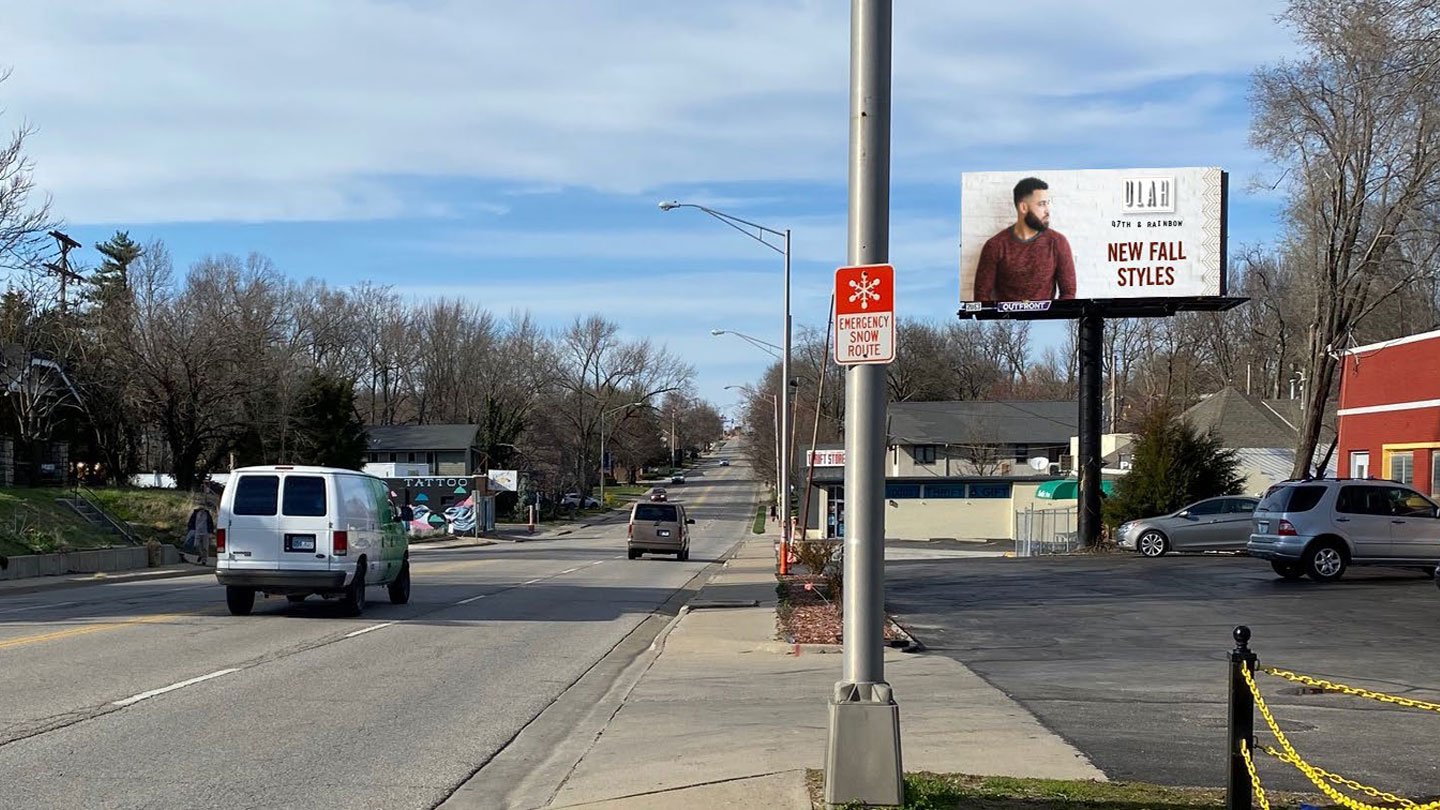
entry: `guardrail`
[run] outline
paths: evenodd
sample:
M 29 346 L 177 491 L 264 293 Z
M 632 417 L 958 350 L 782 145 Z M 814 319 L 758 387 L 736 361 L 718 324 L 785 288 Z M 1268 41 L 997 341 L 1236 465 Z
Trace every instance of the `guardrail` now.
M 1238 626 L 1232 631 L 1236 646 L 1229 654 L 1227 810 L 1249 810 L 1256 805 L 1265 810 L 1271 808 L 1255 766 L 1255 753 L 1263 753 L 1297 770 L 1330 800 L 1353 810 L 1440 810 L 1440 800 L 1421 804 L 1374 787 L 1363 784 L 1310 764 L 1298 753 L 1276 721 L 1257 685 L 1255 675 L 1260 673 L 1312 688 L 1424 711 L 1440 713 L 1440 704 L 1410 699 L 1350 686 L 1277 668 L 1258 667 L 1258 657 L 1250 648 L 1251 630 L 1245 626 Z M 1257 710 L 1278 746 L 1256 747 L 1254 721 Z M 1339 788 L 1387 803 L 1388 807 L 1370 804 L 1341 792 Z

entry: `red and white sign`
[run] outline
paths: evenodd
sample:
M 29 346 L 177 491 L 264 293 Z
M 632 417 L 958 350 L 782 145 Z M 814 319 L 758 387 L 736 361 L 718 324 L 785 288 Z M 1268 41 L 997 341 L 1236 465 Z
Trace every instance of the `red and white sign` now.
M 844 467 L 846 453 L 842 448 L 837 450 L 830 450 L 812 451 L 809 455 L 809 467 Z
M 895 352 L 894 273 L 890 264 L 839 268 L 836 273 L 834 325 L 836 362 L 842 365 L 873 364 L 887 364 L 893 361 Z

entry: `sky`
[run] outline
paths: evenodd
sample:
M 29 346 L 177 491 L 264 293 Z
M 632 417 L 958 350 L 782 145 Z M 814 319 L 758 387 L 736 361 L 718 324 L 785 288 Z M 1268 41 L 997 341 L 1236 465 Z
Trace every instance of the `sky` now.
M 795 326 L 824 327 L 834 270 L 845 263 L 850 5 L 842 0 L 529 0 L 307 0 L 177 3 L 166 0 L 0 0 L 0 70 L 0 132 L 28 123 L 36 178 L 71 235 L 87 246 L 71 259 L 95 264 L 93 244 L 122 229 L 138 240 L 164 239 L 180 269 L 209 254 L 263 252 L 288 276 L 346 286 L 368 280 L 417 299 L 460 296 L 500 313 L 525 309 L 550 328 L 597 311 L 620 324 L 626 336 L 661 343 L 695 367 L 697 393 L 733 414 L 737 397 L 724 386 L 757 381 L 771 357 L 721 328 L 780 343 L 782 257 L 694 209 L 659 211 L 661 199 L 698 203 L 793 234 L 792 307 Z M 1215 0 L 1205 3 L 898 0 L 894 11 L 891 236 L 898 315 L 944 322 L 958 310 L 959 180 L 964 171 L 1219 165 L 1231 173 L 1230 248 L 1271 241 L 1282 200 L 1265 189 L 1277 172 L 1248 145 L 1250 75 L 1257 67 L 1299 55 L 1276 0 Z M 1035 326 L 1036 354 L 1060 335 L 1054 323 Z

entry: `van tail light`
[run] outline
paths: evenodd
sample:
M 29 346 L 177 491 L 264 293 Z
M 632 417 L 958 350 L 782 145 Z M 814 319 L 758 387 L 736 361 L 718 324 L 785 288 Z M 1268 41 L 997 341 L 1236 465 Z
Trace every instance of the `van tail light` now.
M 218 528 L 215 534 L 216 550 L 217 554 L 226 552 L 226 538 L 227 530 L 223 528 Z
M 631 524 L 627 524 L 627 538 L 633 538 L 633 523 L 629 523 Z
M 1297 536 L 1298 534 L 1293 524 L 1287 520 L 1281 520 L 1278 525 L 1277 534 L 1279 536 Z
M 332 553 L 336 556 L 345 556 L 348 552 L 348 531 L 334 531 L 332 535 Z

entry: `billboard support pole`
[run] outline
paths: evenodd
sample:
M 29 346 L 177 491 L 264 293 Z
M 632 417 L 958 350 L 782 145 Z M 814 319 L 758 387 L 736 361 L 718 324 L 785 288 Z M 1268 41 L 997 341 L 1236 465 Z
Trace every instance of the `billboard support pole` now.
M 1079 429 L 1078 450 L 1079 498 L 1078 527 L 1079 539 L 1084 546 L 1092 547 L 1098 544 L 1101 534 L 1101 452 L 1104 321 L 1102 316 L 1088 312 L 1079 319 Z
M 846 373 L 845 551 L 844 556 L 843 669 L 828 705 L 828 736 L 824 796 L 828 805 L 900 805 L 903 801 L 901 770 L 899 710 L 883 671 L 884 506 L 887 387 L 887 366 L 879 363 L 851 366 Z M 848 259 L 851 266 L 886 263 L 888 259 L 891 107 L 892 0 L 851 0 Z

